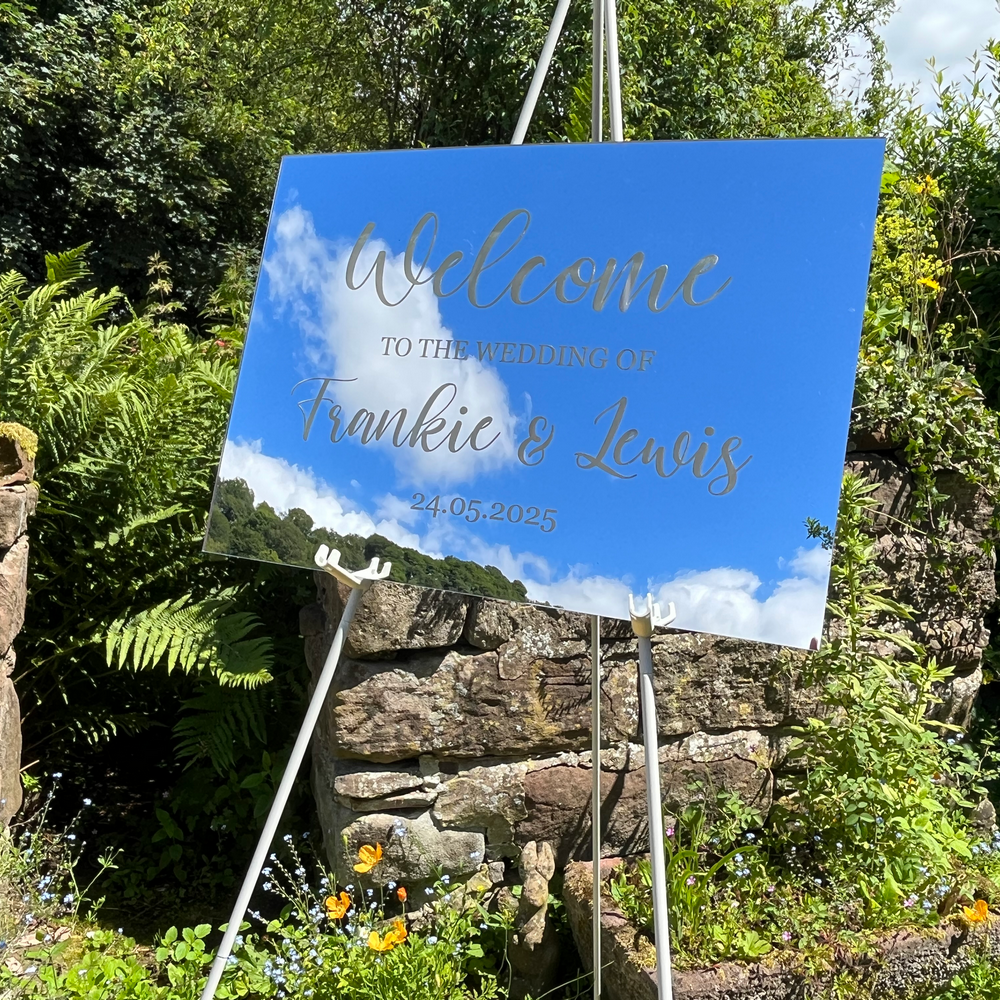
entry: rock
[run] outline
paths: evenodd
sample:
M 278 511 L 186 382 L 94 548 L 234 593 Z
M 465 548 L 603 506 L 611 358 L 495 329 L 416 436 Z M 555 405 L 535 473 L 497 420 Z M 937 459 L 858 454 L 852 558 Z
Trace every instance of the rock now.
M 32 480 L 34 472 L 34 462 L 37 449 L 37 435 L 20 424 L 0 421 L 0 487 L 26 483 Z
M 323 724 L 331 735 L 330 746 L 338 756 L 385 762 L 408 760 L 429 754 L 438 759 L 466 760 L 479 757 L 550 753 L 562 749 L 583 748 L 589 740 L 589 687 L 583 662 L 564 664 L 535 659 L 502 677 L 499 653 L 483 652 L 471 655 L 451 650 L 412 653 L 405 662 L 388 663 L 345 659 L 335 677 L 332 701 L 326 702 Z M 507 664 L 524 662 L 508 656 Z
M 28 555 L 28 535 L 22 535 L 7 551 L 0 560 L 0 651 L 6 652 L 23 625 L 26 598 Z
M 953 471 L 937 473 L 937 488 L 949 498 L 935 512 L 935 533 L 945 532 L 941 543 L 930 544 L 925 512 L 917 509 L 912 474 L 888 456 L 852 456 L 846 468 L 879 484 L 873 495 L 880 506 L 873 522 L 877 534 L 876 561 L 892 583 L 892 596 L 916 609 L 913 621 L 893 622 L 892 626 L 910 634 L 944 665 L 954 666 L 959 674 L 969 675 L 977 668 L 990 637 L 982 619 L 996 601 L 995 556 L 991 547 L 995 532 L 991 525 L 993 505 L 986 491 Z
M 409 771 L 362 771 L 353 773 L 340 774 L 334 781 L 334 789 L 338 795 L 359 799 L 376 799 L 421 787 L 423 779 L 419 775 Z
M 934 693 L 942 699 L 941 704 L 932 707 L 928 714 L 930 718 L 965 728 L 970 723 L 973 704 L 982 683 L 982 668 L 978 665 L 972 673 L 949 678 L 944 684 L 937 686 Z
M 324 828 L 324 837 L 328 852 L 335 841 L 336 870 L 341 881 L 347 881 L 359 849 L 364 844 L 381 844 L 383 848 L 383 861 L 365 877 L 380 886 L 391 880 L 413 885 L 433 882 L 439 870 L 455 880 L 477 873 L 485 855 L 484 836 L 478 833 L 437 829 L 428 810 L 413 817 L 374 813 L 360 816 L 332 831 Z M 342 841 L 346 837 L 348 854 L 343 855 Z
M 14 686 L 9 677 L 4 677 L 0 682 L 0 823 L 7 825 L 14 814 L 21 806 L 23 794 L 20 776 L 22 742 L 20 725 L 19 702 Z
M 452 646 L 461 638 L 471 597 L 444 591 L 435 591 L 382 581 L 373 585 L 365 595 L 352 623 L 345 643 L 344 652 L 347 657 L 362 659 L 391 657 L 402 650 L 420 650 Z M 330 574 L 321 572 L 316 574 L 321 595 L 321 604 L 327 613 L 331 634 L 340 618 L 348 595 Z
M 0 551 L 10 548 L 14 543 L 27 529 L 28 518 L 34 513 L 37 502 L 38 490 L 35 484 L 0 487 Z
M 443 828 L 456 827 L 471 829 L 485 829 L 491 857 L 501 853 L 515 854 L 513 832 L 517 824 L 528 815 L 525 806 L 524 777 L 530 767 L 526 762 L 471 768 L 444 783 L 437 797 L 433 811 L 434 818 Z
M 677 811 L 698 795 L 689 786 L 699 780 L 707 788 L 725 788 L 741 793 L 746 801 L 766 814 L 772 802 L 772 777 L 768 768 L 772 751 L 770 739 L 752 731 L 720 735 L 699 733 L 659 748 L 661 791 L 665 807 Z M 552 842 L 560 868 L 573 859 L 588 859 L 591 854 L 591 822 L 592 768 L 562 765 L 530 770 L 524 780 L 527 817 L 516 826 L 515 841 L 522 845 L 533 839 Z M 648 831 L 645 774 L 640 747 L 632 756 L 639 764 L 633 771 L 601 773 L 602 829 L 602 854 L 635 854 L 648 850 Z
M 519 870 L 522 882 L 522 890 L 515 919 L 515 930 L 508 953 L 513 968 L 524 982 L 518 985 L 517 994 L 529 993 L 534 996 L 544 995 L 551 987 L 559 958 L 557 935 L 552 922 L 547 919 L 549 884 L 555 872 L 555 865 L 551 844 L 531 841 L 521 851 Z
M 696 633 L 674 633 L 652 638 L 654 685 L 659 733 L 664 737 L 696 732 L 781 727 L 818 713 L 818 697 L 801 685 L 798 669 L 808 654 L 769 645 Z
M 602 996 L 607 1000 L 659 1000 L 653 969 L 655 951 L 648 944 L 641 954 L 636 946 L 637 933 L 618 910 L 601 904 L 601 962 Z M 592 971 L 594 967 L 594 954 L 592 928 L 593 906 L 592 902 L 593 876 L 591 863 L 573 863 L 565 870 L 562 895 L 568 922 L 585 969 Z M 602 873 L 608 878 L 620 862 L 620 858 L 601 863 Z M 681 1000 L 677 993 L 674 976 L 674 995 L 677 1000 Z
M 996 809 L 988 797 L 982 799 L 971 812 L 969 817 L 972 827 L 983 837 L 988 839 L 992 837 L 997 828 L 997 816 Z

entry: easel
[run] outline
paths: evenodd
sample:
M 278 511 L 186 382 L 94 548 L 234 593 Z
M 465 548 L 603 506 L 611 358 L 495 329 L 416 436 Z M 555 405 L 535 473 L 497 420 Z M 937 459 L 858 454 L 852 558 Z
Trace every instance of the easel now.
M 643 610 L 637 612 L 632 594 L 628 595 L 631 623 L 638 642 L 640 699 L 646 778 L 655 942 L 657 958 L 656 974 L 659 1000 L 673 1000 L 666 879 L 658 753 L 657 721 L 654 701 L 651 638 L 654 628 L 670 624 L 676 618 L 673 603 L 664 619 L 649 593 Z M 624 141 L 622 120 L 616 0 L 593 0 L 592 99 L 591 142 L 603 141 L 603 85 L 605 54 L 605 35 L 611 141 Z M 594 1000 L 601 996 L 601 872 L 600 717 L 600 616 L 591 616 L 592 669 L 592 855 L 593 859 L 592 938 Z M 571 1 L 559 0 L 522 108 L 511 144 L 522 145 Z
M 200 999 L 213 1000 L 265 861 L 331 685 L 349 627 L 363 595 L 373 582 L 388 577 L 392 563 L 379 565 L 376 557 L 367 568 L 352 573 L 340 565 L 340 552 L 321 545 L 315 556 L 316 565 L 352 590 L 339 623 L 222 940 Z M 628 595 L 632 627 L 638 641 L 640 698 L 645 760 L 658 990 L 659 1000 L 673 1000 L 656 718 L 653 688 L 651 637 L 654 628 L 674 621 L 673 604 L 664 619 L 648 593 L 644 609 L 637 613 L 632 594 Z M 609 114 L 612 141 L 623 141 L 616 0 L 593 0 L 593 51 L 591 141 L 603 141 L 604 63 L 607 58 Z M 592 731 L 593 971 L 595 1000 L 601 996 L 601 897 L 600 692 L 600 617 L 591 616 L 592 665 Z M 511 144 L 522 145 L 571 1 L 559 0 L 522 107 Z

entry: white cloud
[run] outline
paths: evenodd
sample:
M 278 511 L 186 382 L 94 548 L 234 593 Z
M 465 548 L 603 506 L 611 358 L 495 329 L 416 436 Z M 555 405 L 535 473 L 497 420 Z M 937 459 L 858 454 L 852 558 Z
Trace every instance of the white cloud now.
M 897 9 L 879 31 L 885 44 L 894 84 L 906 86 L 917 85 L 918 100 L 927 112 L 934 112 L 936 105 L 933 94 L 933 75 L 926 62 L 933 57 L 937 69 L 943 70 L 945 83 L 955 83 L 968 94 L 971 89 L 967 79 L 971 70 L 970 57 L 984 50 L 988 40 L 1000 38 L 1000 14 L 993 0 L 901 0 Z M 845 94 L 860 93 L 870 82 L 870 63 L 867 57 L 850 59 L 841 74 L 839 90 Z M 863 39 L 857 38 L 854 42 L 863 47 Z
M 219 475 L 227 479 L 244 479 L 253 492 L 256 503 L 265 502 L 281 515 L 294 508 L 305 510 L 317 526 L 327 528 L 339 534 L 357 534 L 365 537 L 377 532 L 403 546 L 418 547 L 420 537 L 404 528 L 394 517 L 382 517 L 376 522 L 367 513 L 350 509 L 350 504 L 338 495 L 335 489 L 314 475 L 312 470 L 305 470 L 282 459 L 263 454 L 260 440 L 251 442 L 226 442 Z
M 928 98 L 930 76 L 924 63 L 933 56 L 939 68 L 946 68 L 948 79 L 959 80 L 969 71 L 968 58 L 977 50 L 982 50 L 991 38 L 1000 38 L 1000 15 L 994 0 L 902 0 L 898 9 L 881 32 L 887 48 L 895 80 L 899 82 L 920 82 L 923 97 Z
M 672 601 L 678 614 L 673 627 L 722 634 L 761 641 L 807 648 L 812 638 L 819 638 L 822 629 L 827 589 L 826 575 L 816 576 L 811 570 L 819 561 L 809 556 L 809 572 L 803 575 L 793 575 L 779 581 L 769 597 L 760 601 L 755 595 L 762 585 L 761 580 L 751 571 L 728 568 L 719 568 L 684 574 L 660 586 L 654 596 L 663 608 Z M 793 574 L 798 569 L 793 560 Z
M 389 493 L 379 499 L 375 518 L 356 510 L 329 485 L 308 470 L 262 453 L 261 442 L 230 442 L 226 445 L 221 472 L 225 478 L 243 478 L 254 492 L 256 502 L 265 502 L 281 514 L 294 507 L 304 509 L 318 525 L 342 534 L 355 533 L 364 536 L 376 533 L 437 559 L 447 552 L 483 565 L 494 565 L 508 578 L 523 581 L 530 600 L 608 617 L 628 618 L 628 594 L 636 589 L 627 580 L 588 574 L 586 566 L 575 566 L 559 577 L 544 557 L 530 552 L 514 552 L 509 545 L 488 545 L 483 539 L 462 533 L 447 516 L 435 519 L 422 536 L 404 526 L 414 519 L 408 501 Z M 778 582 L 766 600 L 755 597 L 764 584 L 754 573 L 744 569 L 718 568 L 680 574 L 670 581 L 649 585 L 662 609 L 672 601 L 678 614 L 673 627 L 806 648 L 822 631 L 830 553 L 818 546 L 798 549 L 795 556 L 778 564 L 790 574 Z
M 396 448 L 391 444 L 391 433 L 367 446 L 383 448 L 391 455 L 398 473 L 408 481 L 432 480 L 441 485 L 464 481 L 503 465 L 514 459 L 515 419 L 510 410 L 506 386 L 494 371 L 470 356 L 467 360 L 422 358 L 420 340 L 449 341 L 455 337 L 443 324 L 437 301 L 429 284 L 416 286 L 398 306 L 388 307 L 377 298 L 373 279 L 352 291 L 344 280 L 351 247 L 335 247 L 318 237 L 310 214 L 298 206 L 281 214 L 274 228 L 276 247 L 264 262 L 272 298 L 288 308 L 306 336 L 314 375 L 357 380 L 332 384 L 327 392 L 343 407 L 345 425 L 362 406 L 377 415 L 406 408 L 409 428 L 436 387 L 451 382 L 456 388 L 453 402 L 444 413 L 449 427 L 460 418 L 465 438 L 481 418 L 492 417 L 492 422 L 477 438 L 483 445 L 499 432 L 498 440 L 480 452 L 468 446 L 453 454 L 446 445 L 430 452 L 407 446 Z M 378 251 L 385 251 L 384 288 L 389 301 L 399 300 L 409 285 L 403 271 L 403 256 L 394 256 L 380 240 L 369 240 L 355 273 L 358 279 L 369 272 Z M 385 355 L 387 337 L 408 339 L 412 345 L 408 356 Z M 316 317 L 304 303 L 304 296 L 316 297 L 321 313 Z M 324 437 L 327 410 L 323 409 L 313 433 Z M 308 398 L 309 386 L 302 386 L 300 398 Z

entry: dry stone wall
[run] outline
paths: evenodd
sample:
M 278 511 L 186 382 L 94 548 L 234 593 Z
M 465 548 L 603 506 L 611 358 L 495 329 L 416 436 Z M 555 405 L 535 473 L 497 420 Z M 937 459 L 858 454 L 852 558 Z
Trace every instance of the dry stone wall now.
M 20 440 L 4 434 L 0 426 L 0 823 L 6 824 L 21 805 L 22 793 L 20 778 L 21 741 L 19 703 L 11 677 L 16 661 L 14 641 L 23 624 L 27 592 L 28 544 L 27 525 L 37 503 L 37 487 L 32 481 L 33 461 Z
M 530 841 L 551 843 L 557 866 L 590 858 L 591 798 L 589 617 L 580 614 L 380 583 L 370 589 L 354 622 L 313 745 L 313 786 L 331 863 L 344 872 L 341 851 L 377 841 L 386 848 L 381 878 L 430 879 L 437 866 L 458 879 L 478 872 L 498 881 Z M 772 802 L 790 727 L 817 713 L 817 694 L 802 683 L 803 653 L 764 644 L 668 630 L 652 639 L 663 794 L 670 808 L 681 808 L 697 787 L 734 790 L 766 812 Z M 916 605 L 920 614 L 905 626 L 956 672 L 942 691 L 941 717 L 964 724 L 981 680 L 981 656 L 989 637 L 982 620 L 996 598 L 989 538 L 991 507 L 982 493 L 946 473 L 938 486 L 949 493 L 947 549 L 929 548 L 926 535 L 905 525 L 913 504 L 913 485 L 906 470 L 889 454 L 851 454 L 847 467 L 877 480 L 881 514 L 876 523 L 880 561 L 891 575 L 893 596 Z M 602 855 L 632 854 L 646 849 L 645 776 L 639 722 L 636 645 L 628 623 L 604 620 L 602 632 Z M 301 613 L 307 658 L 314 673 L 321 666 L 348 595 L 329 575 L 317 574 L 318 602 Z

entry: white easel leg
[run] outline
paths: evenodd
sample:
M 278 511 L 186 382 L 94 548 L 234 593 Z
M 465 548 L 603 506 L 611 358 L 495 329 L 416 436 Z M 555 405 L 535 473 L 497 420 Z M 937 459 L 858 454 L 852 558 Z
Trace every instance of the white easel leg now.
M 213 1000 L 248 906 L 303 760 L 335 673 L 343 644 L 353 617 L 369 583 L 366 581 L 351 592 L 320 675 L 265 824 L 227 928 L 211 968 L 207 982 L 201 994 L 201 1000 Z
M 608 97 L 611 138 L 614 143 L 624 141 L 621 97 L 621 88 L 617 23 L 616 0 L 604 0 L 606 7 Z
M 591 617 L 591 638 L 592 674 L 591 686 L 592 712 L 592 848 L 593 868 L 592 911 L 593 997 L 598 1000 L 601 994 L 601 969 L 602 959 L 601 936 L 601 848 L 602 844 L 601 817 L 601 735 L 600 712 L 601 690 L 600 635 L 600 617 L 595 615 Z
M 634 596 L 629 594 L 629 609 L 633 630 L 638 640 L 640 701 L 645 761 L 655 943 L 657 958 L 656 976 L 659 1000 L 673 1000 L 665 859 L 662 818 L 662 804 L 659 771 L 657 722 L 653 686 L 653 673 L 651 638 L 655 627 L 671 624 L 675 617 L 674 604 L 669 604 L 667 617 L 661 617 L 659 606 L 653 602 L 652 595 L 647 593 L 645 609 L 640 612 L 635 607 Z
M 604 32 L 604 0 L 593 0 L 592 98 L 591 141 L 602 142 L 603 124 Z
M 522 145 L 529 125 L 551 61 L 552 55 L 562 29 L 569 6 L 570 0 L 559 0 L 530 83 L 528 91 L 517 122 L 511 145 Z
M 657 957 L 657 986 L 660 1000 L 673 1000 L 664 844 L 658 752 L 657 722 L 653 688 L 653 675 L 650 637 L 639 636 L 638 640 L 640 693 L 646 776 L 655 942 Z

